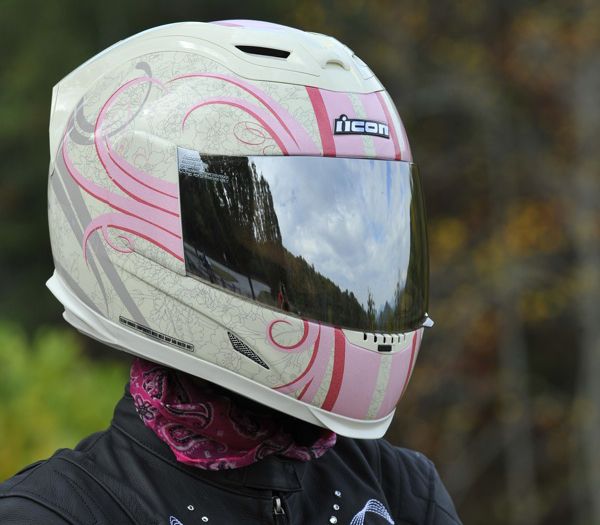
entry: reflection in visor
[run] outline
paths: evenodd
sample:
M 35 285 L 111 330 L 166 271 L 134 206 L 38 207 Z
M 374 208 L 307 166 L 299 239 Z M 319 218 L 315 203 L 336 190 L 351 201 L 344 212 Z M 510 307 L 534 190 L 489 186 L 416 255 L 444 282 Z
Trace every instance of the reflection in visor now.
M 428 259 L 425 220 L 420 181 L 413 164 L 385 160 L 287 156 L 235 157 L 201 155 L 196 151 L 178 148 L 181 206 L 186 269 L 187 273 L 264 304 L 305 318 L 362 331 L 400 332 L 419 327 L 426 316 L 428 292 Z

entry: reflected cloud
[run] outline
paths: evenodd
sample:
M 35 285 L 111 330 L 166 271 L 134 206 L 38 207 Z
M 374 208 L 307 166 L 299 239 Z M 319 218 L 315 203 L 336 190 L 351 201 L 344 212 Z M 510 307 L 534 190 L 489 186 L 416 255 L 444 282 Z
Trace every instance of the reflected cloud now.
M 254 157 L 253 161 L 257 170 L 269 183 L 284 245 L 293 255 L 300 255 L 343 290 L 353 291 L 360 303 L 366 306 L 369 288 L 379 312 L 387 302 L 393 304 L 396 284 L 399 280 L 401 289 L 405 288 L 410 252 L 410 212 L 412 192 L 408 168 L 399 170 L 393 176 L 391 163 L 374 160 L 338 159 L 304 157 L 301 162 L 283 163 L 276 157 Z

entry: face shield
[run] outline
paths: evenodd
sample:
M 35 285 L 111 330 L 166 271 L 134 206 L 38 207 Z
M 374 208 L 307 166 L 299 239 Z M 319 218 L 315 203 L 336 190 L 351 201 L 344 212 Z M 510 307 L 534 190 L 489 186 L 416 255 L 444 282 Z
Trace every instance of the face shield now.
M 264 156 L 242 157 L 204 155 L 192 150 L 178 148 L 178 158 L 182 225 L 186 270 L 187 274 L 238 295 L 299 317 L 359 331 L 405 332 L 421 326 L 426 318 L 428 298 L 428 258 L 425 214 L 421 184 L 415 165 L 407 162 L 369 159 L 292 156 Z

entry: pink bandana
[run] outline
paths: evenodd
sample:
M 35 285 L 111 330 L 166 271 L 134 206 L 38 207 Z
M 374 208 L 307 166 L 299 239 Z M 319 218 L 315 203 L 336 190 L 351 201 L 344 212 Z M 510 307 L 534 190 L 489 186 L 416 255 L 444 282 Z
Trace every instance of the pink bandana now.
M 133 362 L 130 374 L 130 390 L 137 412 L 146 426 L 171 448 L 178 461 L 206 470 L 217 470 L 243 467 L 272 454 L 305 461 L 321 456 L 337 442 L 335 433 L 278 413 L 210 383 L 181 372 L 137 358 Z M 293 438 L 299 428 L 299 435 L 310 438 L 311 444 L 299 443 L 303 439 Z

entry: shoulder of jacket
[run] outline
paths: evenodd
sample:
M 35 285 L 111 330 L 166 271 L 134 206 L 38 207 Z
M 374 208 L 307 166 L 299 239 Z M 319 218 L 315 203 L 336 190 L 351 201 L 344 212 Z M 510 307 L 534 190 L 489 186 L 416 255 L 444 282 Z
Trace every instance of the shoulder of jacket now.
M 384 439 L 379 439 L 377 443 L 380 449 L 381 457 L 381 469 L 383 473 L 392 473 L 392 476 L 397 478 L 398 486 L 404 486 L 412 493 L 413 497 L 425 503 L 425 523 L 438 525 L 445 524 L 452 525 L 461 524 L 453 503 L 445 487 L 433 462 L 425 455 L 420 452 L 392 445 Z
M 434 469 L 433 464 L 426 456 L 419 452 L 391 445 L 386 439 L 357 439 L 338 437 L 335 450 L 342 455 L 350 454 L 354 457 L 359 455 L 378 471 L 380 479 L 392 475 L 401 476 L 415 485 L 420 496 L 426 497 L 428 480 L 431 475 L 431 470 Z
M 36 462 L 26 467 L 4 482 L 0 484 L 0 521 L 8 520 L 7 516 L 14 516 L 24 521 L 38 519 L 47 519 L 46 514 L 51 514 L 63 523 L 86 523 L 85 517 L 76 512 L 72 503 L 74 494 L 78 491 L 68 484 L 68 475 L 62 473 L 56 457 L 64 451 L 59 450 L 51 458 Z
M 80 522 L 74 522 L 62 512 L 56 512 L 53 505 L 49 505 L 43 501 L 41 501 L 37 495 L 28 495 L 22 493 L 18 495 L 0 495 L 0 524 L 39 525 L 39 524 L 50 525 L 79 525 Z
M 96 502 L 100 487 L 95 480 L 90 476 L 83 463 L 95 444 L 103 433 L 93 435 L 81 442 L 75 450 L 67 449 L 59 449 L 49 458 L 29 465 L 4 482 L 0 484 L 0 518 L 6 512 L 14 512 L 14 507 L 19 507 L 23 513 L 28 513 L 37 516 L 41 507 L 61 518 L 67 523 L 96 523 L 102 514 L 102 510 Z M 30 517 L 23 515 L 24 519 Z
M 392 445 L 386 439 L 381 439 L 376 441 L 380 450 L 380 454 L 382 465 L 382 469 L 396 469 L 399 475 L 406 476 L 410 481 L 416 495 L 420 497 L 427 497 L 429 490 L 429 486 L 432 474 L 435 469 L 432 461 L 426 456 L 420 452 Z
M 42 486 L 49 482 L 58 482 L 63 476 L 64 470 L 72 470 L 72 467 L 82 462 L 87 455 L 90 454 L 97 442 L 104 436 L 106 432 L 99 432 L 89 436 L 80 442 L 75 449 L 59 449 L 49 458 L 35 462 L 23 468 L 10 478 L 0 484 L 0 496 L 5 496 L 14 491 L 37 486 Z M 65 466 L 69 464 L 73 465 L 71 467 Z

